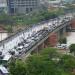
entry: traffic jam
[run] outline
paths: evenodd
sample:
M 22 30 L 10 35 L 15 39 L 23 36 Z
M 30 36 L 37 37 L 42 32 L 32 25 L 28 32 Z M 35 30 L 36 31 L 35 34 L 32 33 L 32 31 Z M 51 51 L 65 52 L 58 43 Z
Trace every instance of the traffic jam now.
M 7 57 L 6 60 L 8 61 L 12 56 L 18 57 L 22 55 L 23 54 L 25 54 L 33 47 L 43 39 L 47 36 L 48 36 L 48 34 L 52 32 L 52 31 L 66 22 L 68 22 L 74 17 L 71 15 L 67 15 L 65 16 L 61 16 L 57 18 L 46 21 L 48 22 L 45 21 L 36 25 L 34 25 L 30 28 L 26 30 L 22 31 L 24 32 L 19 33 L 19 35 L 15 38 L 9 41 L 4 45 L 6 46 L 2 45 L 1 44 L 0 51 L 0 57 L 2 60 L 8 55 L 11 57 L 8 59 Z

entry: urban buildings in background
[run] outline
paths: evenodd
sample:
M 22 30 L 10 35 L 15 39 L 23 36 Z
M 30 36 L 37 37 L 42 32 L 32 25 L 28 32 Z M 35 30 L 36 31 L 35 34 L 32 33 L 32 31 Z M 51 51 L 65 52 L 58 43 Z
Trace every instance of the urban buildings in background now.
M 40 0 L 0 0 L 0 14 L 2 11 L 7 12 L 10 14 L 22 14 L 29 13 L 31 11 L 38 9 L 40 6 Z
M 7 4 L 9 12 L 8 10 L 8 12 L 12 14 L 22 14 L 29 13 L 29 12 L 39 8 L 40 4 L 40 0 L 7 0 Z
M 62 6 L 62 4 L 67 3 L 74 3 L 75 1 L 73 0 L 56 0 L 52 1 L 48 0 L 0 0 L 0 13 L 3 12 L 11 14 L 23 14 L 28 13 L 34 10 L 36 10 L 43 6 L 48 7 L 53 6 L 57 7 L 55 6 L 59 7 L 57 6 Z
M 7 13 L 7 4 L 6 0 L 0 0 L 0 13 L 4 13 L 3 12 Z

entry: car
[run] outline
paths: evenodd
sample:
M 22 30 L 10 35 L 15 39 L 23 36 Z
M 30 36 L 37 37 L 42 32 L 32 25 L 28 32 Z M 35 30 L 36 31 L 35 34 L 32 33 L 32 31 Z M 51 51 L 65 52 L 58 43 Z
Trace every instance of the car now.
M 24 44 L 26 45 L 24 47 L 28 44 L 30 46 L 34 44 L 35 42 L 35 41 L 31 39 L 27 39 L 26 41 L 28 42 Z
M 18 51 L 23 49 L 25 47 L 21 45 L 17 47 L 16 50 Z
M 32 44 L 30 43 L 26 44 L 25 43 L 24 50 L 25 48 L 24 52 L 26 53 L 32 46 Z
M 34 36 L 29 39 L 34 40 L 35 40 L 35 37 Z
M 18 43 L 18 46 L 24 46 L 24 42 L 20 42 L 22 43 Z
M 57 44 L 56 48 L 57 47 L 58 48 L 62 48 L 64 47 L 60 45 L 62 44 Z
M 61 45 L 65 50 L 67 48 L 67 44 L 61 44 Z
M 11 55 L 15 55 L 15 53 L 16 49 L 12 49 L 8 51 Z
M 26 53 L 28 51 L 30 44 L 25 44 L 24 49 L 25 49 L 24 52 Z
M 30 38 L 32 40 L 34 40 L 35 39 L 35 35 Z
M 53 24 L 53 28 L 56 28 L 56 24 Z
M 33 39 L 31 43 L 33 46 L 35 44 L 35 40 Z
M 42 34 L 41 34 L 38 36 L 40 40 L 42 38 Z
M 36 42 L 40 40 L 39 37 L 35 37 L 35 40 Z
M 57 44 L 57 46 L 55 47 L 63 49 L 67 49 L 67 44 Z
M 24 44 L 26 44 L 30 42 L 28 39 L 28 38 L 24 40 Z

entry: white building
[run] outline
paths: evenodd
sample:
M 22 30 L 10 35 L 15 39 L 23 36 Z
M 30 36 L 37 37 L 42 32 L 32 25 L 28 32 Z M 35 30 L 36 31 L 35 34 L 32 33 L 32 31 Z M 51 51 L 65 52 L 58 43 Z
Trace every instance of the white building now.
M 53 7 L 57 7 L 63 5 L 63 2 L 65 1 L 61 0 L 56 0 L 52 1 L 48 0 L 46 2 L 49 8 L 51 5 Z

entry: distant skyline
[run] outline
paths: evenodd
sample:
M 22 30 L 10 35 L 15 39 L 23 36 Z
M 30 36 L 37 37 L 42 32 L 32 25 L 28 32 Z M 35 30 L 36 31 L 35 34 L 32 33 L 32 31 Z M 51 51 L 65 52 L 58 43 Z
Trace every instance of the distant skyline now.
M 63 0 L 66 2 L 71 2 L 75 0 L 73 0 Z

